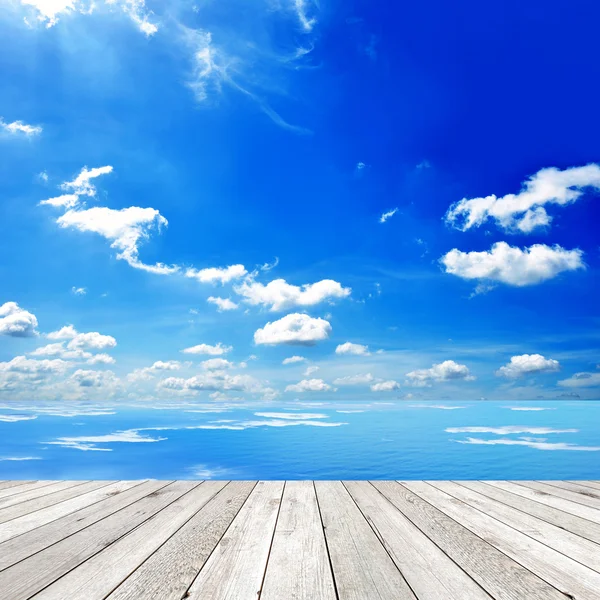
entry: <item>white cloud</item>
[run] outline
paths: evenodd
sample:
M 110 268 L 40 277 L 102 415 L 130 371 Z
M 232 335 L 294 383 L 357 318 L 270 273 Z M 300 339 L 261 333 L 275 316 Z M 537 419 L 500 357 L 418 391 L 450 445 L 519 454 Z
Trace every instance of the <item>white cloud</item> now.
M 459 364 L 452 360 L 448 360 L 438 364 L 434 364 L 430 369 L 422 369 L 413 371 L 406 374 L 408 384 L 418 387 L 430 386 L 434 382 L 441 382 L 453 380 L 473 381 L 475 377 L 471 375 L 467 366 Z
M 317 21 L 314 16 L 308 17 L 309 7 L 314 9 L 313 1 L 312 3 L 311 0 L 290 0 L 293 2 L 293 6 L 299 21 L 304 31 L 311 32 Z
M 528 447 L 540 450 L 557 451 L 563 450 L 568 451 L 600 451 L 600 446 L 580 446 L 575 444 L 565 443 L 550 443 L 542 439 L 537 440 L 533 438 L 528 439 L 524 438 L 518 440 L 506 439 L 497 439 L 487 440 L 475 438 L 468 438 L 465 440 L 452 440 L 458 443 L 464 444 L 487 445 L 499 445 L 522 446 Z
M 116 362 L 114 358 L 107 354 L 103 353 L 91 356 L 87 361 L 87 364 L 93 365 L 98 364 L 113 364 Z
M 544 411 L 549 410 L 554 410 L 553 408 L 541 407 L 504 407 L 512 411 L 534 412 Z
M 384 223 L 392 217 L 398 212 L 398 208 L 397 207 L 395 208 L 390 210 L 382 214 L 379 219 L 379 223 Z
M 219 342 L 215 345 L 201 344 L 191 347 L 182 350 L 183 353 L 192 354 L 200 354 L 217 356 L 225 354 L 232 350 L 232 346 L 225 346 Z
M 87 293 L 87 289 L 84 287 L 77 287 L 73 286 L 71 290 L 71 292 L 75 295 L 86 295 Z
M 22 121 L 16 121 L 9 123 L 5 122 L 1 117 L 0 120 L 0 129 L 8 133 L 13 135 L 18 134 L 23 134 L 27 136 L 39 135 L 42 131 L 42 126 L 35 126 L 27 124 Z
M 60 330 L 47 334 L 47 338 L 53 340 L 69 340 L 65 349 L 64 341 L 48 345 L 37 349 L 30 354 L 35 355 L 45 355 L 50 356 L 55 355 L 70 358 L 76 358 L 80 356 L 83 358 L 90 358 L 91 355 L 82 353 L 83 350 L 103 350 L 116 347 L 117 343 L 114 337 L 96 332 L 79 333 L 72 325 L 62 327 Z M 69 355 L 69 350 L 74 353 Z
M 516 378 L 541 373 L 556 372 L 560 370 L 560 366 L 559 362 L 553 359 L 548 359 L 539 354 L 526 354 L 512 357 L 507 365 L 500 367 L 495 374 L 509 378 Z
M 103 335 L 97 332 L 91 332 L 87 333 L 79 333 L 67 343 L 67 348 L 71 349 L 86 348 L 86 349 L 101 350 L 109 348 L 114 348 L 117 344 L 117 343 L 114 337 L 107 335 Z
M 149 21 L 149 18 L 152 12 L 148 10 L 145 4 L 145 0 L 105 0 L 108 5 L 119 5 L 125 14 L 129 16 L 129 17 L 142 33 L 149 37 L 156 33 L 159 30 L 157 25 Z
M 325 301 L 331 301 L 337 298 L 344 298 L 350 295 L 352 289 L 342 287 L 341 283 L 328 279 L 319 281 L 315 283 L 298 286 L 289 284 L 283 279 L 273 280 L 266 285 L 256 282 L 249 278 L 233 290 L 238 294 L 243 297 L 245 302 L 251 305 L 261 305 L 267 307 L 272 311 L 279 311 L 294 307 L 313 306 Z
M 333 381 L 334 385 L 365 385 L 370 383 L 375 379 L 371 373 L 367 373 L 365 374 L 359 374 L 348 376 L 338 378 Z
M 216 305 L 219 312 L 235 310 L 240 306 L 228 298 L 215 297 L 211 296 L 206 300 L 210 303 Z
M 0 335 L 6 335 L 14 337 L 32 337 L 37 335 L 36 327 L 38 326 L 37 318 L 31 313 L 23 309 L 15 302 L 7 302 L 0 306 Z
M 202 368 L 206 370 L 216 370 L 229 369 L 234 367 L 233 363 L 225 359 L 221 358 L 213 358 L 201 362 Z
M 430 409 L 447 410 L 452 410 L 465 409 L 465 406 L 451 406 L 447 405 L 425 404 L 421 404 L 419 405 L 410 405 L 410 408 Z M 412 394 L 406 395 L 412 397 Z
M 450 427 L 445 429 L 446 432 L 451 433 L 489 433 L 499 435 L 522 434 L 524 433 L 538 435 L 542 435 L 564 433 L 577 433 L 579 429 L 557 429 L 545 427 L 511 426 L 502 426 L 500 427 Z
M 133 429 L 103 435 L 91 436 L 60 437 L 55 440 L 43 443 L 87 451 L 94 450 L 110 451 L 110 448 L 99 448 L 96 444 L 119 443 L 150 443 L 163 441 L 167 439 L 162 437 L 154 438 L 144 435 L 140 435 L 139 430 Z
M 60 196 L 41 201 L 40 200 L 39 205 L 47 205 L 59 208 L 60 207 L 68 209 L 76 206 L 79 202 L 79 197 L 75 194 L 65 194 Z
M 328 415 L 319 413 L 296 413 L 274 412 L 257 412 L 253 414 L 259 417 L 275 419 L 296 420 L 323 419 L 328 418 Z
M 13 415 L 6 415 L 0 414 L 0 422 L 17 422 L 37 419 L 37 415 L 21 415 L 17 414 Z
M 380 382 L 371 385 L 371 390 L 375 392 L 381 392 L 394 391 L 400 389 L 400 385 L 397 381 L 391 380 Z
M 585 187 L 600 190 L 600 165 L 590 164 L 583 167 L 568 168 L 562 171 L 555 168 L 542 169 L 526 181 L 521 192 L 500 197 L 494 195 L 470 199 L 465 198 L 451 206 L 445 217 L 447 223 L 462 231 L 482 225 L 490 218 L 502 229 L 512 232 L 531 233 L 535 228 L 550 225 L 551 219 L 544 206 L 549 204 L 566 205 L 574 202 L 583 195 Z
M 558 245 L 551 246 L 536 244 L 524 249 L 509 246 L 506 242 L 498 242 L 492 246 L 491 251 L 475 252 L 463 252 L 455 248 L 442 257 L 440 261 L 445 267 L 446 272 L 462 278 L 498 282 L 518 287 L 537 284 L 555 277 L 562 272 L 585 268 L 582 258 L 583 253 L 580 249 L 566 250 Z
M 158 361 L 154 362 L 152 366 L 150 367 L 152 370 L 161 371 L 179 370 L 181 368 L 181 364 L 179 361 L 171 360 L 169 361 Z
M 53 340 L 68 340 L 72 339 L 78 335 L 78 333 L 73 325 L 68 325 L 61 328 L 62 329 L 47 334 L 46 338 Z
M 567 379 L 558 381 L 558 385 L 562 387 L 593 387 L 600 386 L 600 373 L 586 372 L 579 372 Z
M 368 347 L 369 346 L 357 344 L 349 342 L 336 346 L 335 353 L 341 355 L 350 355 L 369 356 L 370 354 Z
M 185 275 L 189 278 L 193 278 L 203 283 L 217 283 L 224 284 L 240 278 L 247 274 L 246 268 L 241 264 L 237 264 L 222 268 L 207 268 L 199 270 L 192 268 L 187 269 Z
M 309 377 L 320 370 L 320 367 L 319 367 L 315 365 L 311 365 L 313 366 L 308 366 L 304 372 L 304 377 Z
M 14 462 L 24 461 L 37 460 L 41 460 L 41 457 L 35 457 L 25 456 L 23 457 L 0 457 L 0 462 L 7 461 L 16 461 Z
M 313 345 L 317 342 L 328 338 L 332 330 L 330 323 L 322 318 L 314 318 L 304 314 L 296 313 L 292 313 L 276 321 L 267 323 L 262 329 L 258 329 L 254 335 L 254 343 L 266 345 L 283 344 Z
M 0 372 L 19 373 L 35 378 L 45 377 L 53 374 L 62 373 L 70 367 L 70 363 L 61 359 L 44 359 L 40 360 L 27 358 L 24 356 L 18 356 L 6 362 L 0 362 Z
M 299 356 L 295 355 L 296 356 L 289 357 L 283 360 L 282 363 L 284 365 L 297 363 L 306 361 L 306 358 L 304 357 Z
M 70 379 L 82 387 L 99 387 L 112 386 L 118 383 L 118 379 L 112 371 L 99 371 L 78 369 L 71 375 Z
M 306 392 L 316 392 L 329 391 L 334 390 L 331 386 L 326 383 L 321 379 L 305 379 L 296 384 L 291 384 L 285 387 L 285 392 L 297 392 L 301 393 Z
M 113 167 L 109 165 L 101 167 L 98 167 L 90 169 L 84 167 L 74 180 L 62 183 L 60 188 L 78 196 L 84 195 L 92 197 L 96 195 L 97 190 L 91 180 L 92 180 L 102 175 L 109 174 L 113 171 Z
M 221 370 L 219 371 L 210 371 L 187 379 L 171 377 L 163 380 L 158 383 L 159 389 L 166 389 L 176 391 L 188 392 L 207 391 L 238 391 L 252 393 L 268 393 L 274 391 L 269 388 L 267 388 L 258 380 L 248 375 L 231 374 L 225 371 Z

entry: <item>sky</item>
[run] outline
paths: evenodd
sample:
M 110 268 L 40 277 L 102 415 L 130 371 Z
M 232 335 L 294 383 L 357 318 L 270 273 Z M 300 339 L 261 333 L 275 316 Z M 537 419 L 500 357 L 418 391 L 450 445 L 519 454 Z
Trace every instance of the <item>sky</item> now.
M 599 224 L 600 163 L 596 26 L 600 10 L 594 3 L 434 1 L 411 3 L 297 0 L 149 1 L 5 0 L 0 3 L 0 248 L 0 402 L 115 403 L 150 406 L 184 402 L 231 403 L 442 401 L 592 400 L 600 398 Z

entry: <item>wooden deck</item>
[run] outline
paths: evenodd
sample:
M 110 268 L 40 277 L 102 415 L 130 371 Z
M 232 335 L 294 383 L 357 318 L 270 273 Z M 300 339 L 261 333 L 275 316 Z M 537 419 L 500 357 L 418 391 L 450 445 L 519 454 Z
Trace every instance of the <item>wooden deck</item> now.
M 260 481 L 4 481 L 0 482 L 0 599 L 5 600 L 126 600 L 179 600 L 183 598 L 209 600 L 491 600 L 600 600 L 600 481 L 525 481 L 405 481 Z

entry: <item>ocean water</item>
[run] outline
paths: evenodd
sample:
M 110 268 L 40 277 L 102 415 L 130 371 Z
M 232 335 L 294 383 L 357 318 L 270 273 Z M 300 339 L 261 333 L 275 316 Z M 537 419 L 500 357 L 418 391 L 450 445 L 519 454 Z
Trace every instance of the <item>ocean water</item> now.
M 600 479 L 600 402 L 584 401 L 486 402 L 400 402 L 392 403 L 312 403 L 252 406 L 229 406 L 186 404 L 158 407 L 67 405 L 53 406 L 3 405 L 0 409 L 0 479 L 133 479 L 142 478 L 181 479 L 185 478 L 250 479 Z

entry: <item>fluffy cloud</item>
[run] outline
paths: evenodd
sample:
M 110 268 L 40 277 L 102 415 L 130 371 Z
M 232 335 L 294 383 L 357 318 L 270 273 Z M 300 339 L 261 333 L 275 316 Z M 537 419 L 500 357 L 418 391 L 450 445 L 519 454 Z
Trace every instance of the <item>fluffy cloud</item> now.
M 216 370 L 229 369 L 233 367 L 233 363 L 225 359 L 221 358 L 213 358 L 201 362 L 202 368 L 206 370 Z
M 7 302 L 0 306 L 0 335 L 6 335 L 14 337 L 32 337 L 37 335 L 36 327 L 38 326 L 37 318 L 31 313 L 19 307 L 18 303 L 12 302 Z
M 143 263 L 139 260 L 139 247 L 140 242 L 149 238 L 151 232 L 155 229 L 159 231 L 163 226 L 167 226 L 168 222 L 156 209 L 150 208 L 132 207 L 116 210 L 105 207 L 95 207 L 85 210 L 78 210 L 70 209 L 56 220 L 61 228 L 72 228 L 82 232 L 90 232 L 99 234 L 111 242 L 111 247 L 120 250 L 116 258 L 124 260 L 132 267 L 156 274 L 169 274 L 178 271 L 178 267 L 170 266 L 160 263 L 150 265 Z
M 211 296 L 206 300 L 210 303 L 216 305 L 219 312 L 235 310 L 240 306 L 228 298 L 215 297 Z
M 322 318 L 313 318 L 305 314 L 297 313 L 292 313 L 276 321 L 267 323 L 262 329 L 258 329 L 254 335 L 254 343 L 266 345 L 283 344 L 313 345 L 317 342 L 328 338 L 332 330 L 330 323 Z
M 297 392 L 301 393 L 306 392 L 315 392 L 330 391 L 334 389 L 321 379 L 308 379 L 298 382 L 300 383 L 288 385 L 285 389 L 286 392 Z
M 371 383 L 374 379 L 371 373 L 367 373 L 365 374 L 359 374 L 338 378 L 333 381 L 334 385 L 362 385 Z
M 47 334 L 46 337 L 52 340 L 68 340 L 72 339 L 78 335 L 78 333 L 73 325 L 68 325 L 61 328 L 62 329 Z
M 191 268 L 187 269 L 185 275 L 189 278 L 193 278 L 203 283 L 217 283 L 224 284 L 240 278 L 247 274 L 246 268 L 241 264 L 237 264 L 222 268 L 207 268 L 199 270 Z
M 104 371 L 86 370 L 78 369 L 71 375 L 70 380 L 82 387 L 101 387 L 112 386 L 118 383 L 118 379 L 112 371 Z
M 581 197 L 585 188 L 600 189 L 600 166 L 595 163 L 582 167 L 569 168 L 562 171 L 555 168 L 547 168 L 539 171 L 523 184 L 523 188 L 521 192 L 500 197 L 494 195 L 470 199 L 465 198 L 451 206 L 445 217 L 447 223 L 463 231 L 479 226 L 491 219 L 502 229 L 513 232 L 529 233 L 535 228 L 550 225 L 551 219 L 544 206 L 549 204 L 566 205 L 574 202 Z
M 90 169 L 83 167 L 83 168 L 76 178 L 71 181 L 65 182 L 61 185 L 61 189 L 62 189 L 78 196 L 84 195 L 92 197 L 96 195 L 96 189 L 92 181 L 99 176 L 112 173 L 113 167 L 109 165 Z
M 452 360 L 448 360 L 438 364 L 434 364 L 431 368 L 412 371 L 406 375 L 408 384 L 418 387 L 424 387 L 429 386 L 434 382 L 441 382 L 453 380 L 473 381 L 475 377 L 471 375 L 467 366 L 459 364 Z
M 267 307 L 272 311 L 279 311 L 294 307 L 305 306 L 314 306 L 324 301 L 339 298 L 344 298 L 350 295 L 352 289 L 342 287 L 340 283 L 333 280 L 322 280 L 313 284 L 306 284 L 299 286 L 289 284 L 283 279 L 274 280 L 265 285 L 247 278 L 241 285 L 234 287 L 235 292 L 244 298 L 245 302 L 251 305 L 259 305 Z
M 72 364 L 61 359 L 44 359 L 40 360 L 27 358 L 24 356 L 18 356 L 6 362 L 0 362 L 0 372 L 7 373 L 16 373 L 25 375 L 29 378 L 36 379 L 49 376 L 53 374 L 57 374 L 64 373 Z
M 87 294 L 87 289 L 84 287 L 77 287 L 73 286 L 71 290 L 71 291 L 74 295 L 78 295 L 82 296 Z
M 524 434 L 523 433 L 538 435 L 543 435 L 563 433 L 577 433 L 579 429 L 559 429 L 544 427 L 503 426 L 497 427 L 476 426 L 474 427 L 450 427 L 445 429 L 446 432 L 453 433 L 489 433 L 497 435 Z
M 491 282 L 498 282 L 518 287 L 537 284 L 555 277 L 562 272 L 585 268 L 582 258 L 583 253 L 580 249 L 566 250 L 558 245 L 550 246 L 539 244 L 523 249 L 509 246 L 506 242 L 498 242 L 492 246 L 491 251 L 475 252 L 463 252 L 457 249 L 452 250 L 442 257 L 440 261 L 445 268 L 446 272 L 465 279 L 481 280 Z
M 497 375 L 509 378 L 516 378 L 541 373 L 555 372 L 561 369 L 559 362 L 553 359 L 548 359 L 539 354 L 525 354 L 511 357 L 510 362 L 506 365 L 498 369 Z
M 8 133 L 14 135 L 19 134 L 23 134 L 27 136 L 39 135 L 42 131 L 42 126 L 35 126 L 27 124 L 22 121 L 16 121 L 9 123 L 5 122 L 1 117 L 0 120 L 0 130 Z
M 48 339 L 57 340 L 68 340 L 67 349 L 72 350 L 82 349 L 101 350 L 116 347 L 117 343 L 114 337 L 96 332 L 79 333 L 72 325 L 68 325 L 61 328 L 60 330 L 47 334 Z M 63 344 L 51 344 L 41 349 L 39 349 L 35 352 L 41 353 L 45 350 L 49 351 L 53 348 L 57 348 Z
M 349 342 L 336 346 L 335 353 L 341 355 L 353 355 L 366 356 L 370 355 L 368 348 L 368 346 L 364 345 L 357 344 Z
M 400 384 L 392 379 L 387 381 L 379 382 L 371 385 L 371 390 L 375 392 L 383 392 L 394 391 L 400 389 Z
M 520 446 L 528 447 L 540 450 L 555 451 L 600 451 L 600 446 L 582 446 L 574 444 L 562 442 L 548 442 L 541 438 L 523 438 L 516 440 L 504 438 L 487 440 L 476 438 L 468 438 L 465 440 L 454 440 L 455 442 L 463 444 L 488 445 L 497 445 Z
M 562 387 L 575 387 L 580 388 L 600 386 L 600 372 L 592 373 L 594 372 L 580 372 L 567 379 L 559 381 L 558 385 Z
M 317 365 L 313 365 L 307 367 L 304 373 L 304 377 L 309 377 L 320 370 L 320 367 L 316 366 Z
M 191 392 L 204 391 L 238 391 L 252 393 L 265 393 L 273 390 L 267 388 L 259 381 L 251 376 L 247 375 L 232 374 L 222 371 L 212 371 L 186 379 L 172 377 L 162 380 L 158 385 L 159 389 L 167 389 L 175 391 Z
M 379 223 L 385 223 L 385 222 L 396 214 L 398 210 L 398 208 L 394 208 L 382 214 L 379 219 Z
M 297 363 L 306 361 L 306 358 L 304 357 L 299 356 L 295 355 L 296 356 L 289 357 L 283 360 L 282 363 L 284 365 Z
M 232 346 L 225 346 L 219 342 L 215 345 L 201 344 L 191 347 L 182 350 L 183 353 L 192 354 L 200 354 L 217 356 L 225 354 L 232 350 Z

